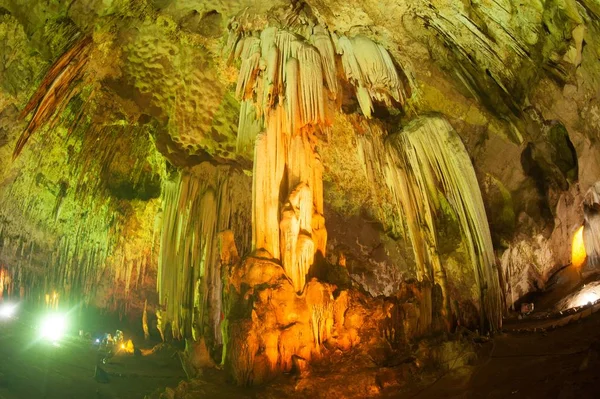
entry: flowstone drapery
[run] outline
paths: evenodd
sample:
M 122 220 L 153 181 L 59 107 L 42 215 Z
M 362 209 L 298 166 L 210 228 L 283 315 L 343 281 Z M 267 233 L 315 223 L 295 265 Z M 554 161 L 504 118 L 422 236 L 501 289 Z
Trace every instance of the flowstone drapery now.
M 600 182 L 596 182 L 587 192 L 584 199 L 584 217 L 585 219 L 583 231 L 583 240 L 587 261 L 584 267 L 584 273 L 592 273 L 596 271 L 600 268 Z
M 442 287 L 445 302 L 447 301 L 446 280 L 439 256 L 436 222 L 436 214 L 440 208 L 440 201 L 442 197 L 446 198 L 457 217 L 463 237 L 468 249 L 476 281 L 480 291 L 481 321 L 482 327 L 493 330 L 500 328 L 502 323 L 501 296 L 489 227 L 477 179 L 469 157 L 459 137 L 447 121 L 440 117 L 431 117 L 414 121 L 399 132 L 388 138 L 386 145 L 388 158 L 385 173 L 387 182 L 406 220 L 409 234 L 417 262 L 419 279 L 432 279 Z
M 159 261 L 158 287 L 160 304 L 162 308 L 160 316 L 163 330 L 169 322 L 174 338 L 208 336 L 217 345 L 222 343 L 220 324 L 222 317 L 222 283 L 217 250 L 218 232 L 231 228 L 238 232 L 244 250 L 247 245 L 243 234 L 246 211 L 240 195 L 234 190 L 243 190 L 246 186 L 243 176 L 227 167 L 219 168 L 206 164 L 202 164 L 186 172 L 177 175 L 175 179 L 164 184 L 162 201 L 163 205 L 161 243 L 161 251 Z M 208 325 L 208 331 L 204 330 Z

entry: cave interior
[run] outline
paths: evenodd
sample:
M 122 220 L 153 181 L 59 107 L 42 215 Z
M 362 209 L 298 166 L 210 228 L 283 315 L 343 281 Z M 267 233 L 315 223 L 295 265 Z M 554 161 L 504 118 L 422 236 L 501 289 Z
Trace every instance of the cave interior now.
M 600 387 L 594 376 L 600 361 L 600 189 L 600 2 L 596 0 L 380 0 L 240 0 L 0 0 L 0 306 L 17 306 L 20 321 L 34 325 L 38 313 L 67 313 L 72 345 L 38 349 L 55 360 L 93 353 L 83 342 L 106 330 L 126 332 L 118 353 L 83 361 L 102 388 L 97 397 L 183 398 L 274 397 L 364 398 L 369 397 L 599 397 Z M 36 359 L 34 351 L 11 371 L 9 360 L 0 366 L 0 397 L 35 397 L 16 375 Z M 163 382 L 155 378 L 162 357 L 175 372 Z M 7 330 L 23 328 L 0 323 L 0 344 L 13 340 Z M 141 369 L 130 375 L 116 370 L 118 365 Z M 116 392 L 138 373 L 128 391 Z M 44 397 L 66 397 L 58 388 Z M 76 397 L 96 388 L 84 384 Z

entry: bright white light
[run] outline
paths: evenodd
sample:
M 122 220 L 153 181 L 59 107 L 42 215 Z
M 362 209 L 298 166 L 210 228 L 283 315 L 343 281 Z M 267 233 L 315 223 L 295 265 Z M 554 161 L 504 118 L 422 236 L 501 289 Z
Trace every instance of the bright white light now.
M 95 341 L 96 343 L 100 343 L 100 339 L 96 339 Z
M 582 293 L 579 297 L 580 307 L 589 303 L 593 303 L 599 298 L 597 294 L 594 292 L 584 292 L 586 293 Z
M 0 305 L 0 318 L 12 318 L 16 311 L 16 305 L 14 304 L 2 304 L 4 305 Z
M 41 337 L 50 341 L 55 342 L 61 339 L 65 333 L 66 329 L 66 318 L 64 315 L 52 314 L 53 315 L 48 315 L 43 319 L 40 327 L 41 329 Z
M 580 307 L 588 305 L 590 303 L 595 303 L 600 297 L 600 284 L 596 283 L 593 283 L 585 286 L 568 301 L 568 307 Z
M 575 292 L 568 296 L 560 302 L 558 307 L 563 310 L 587 306 L 590 302 L 593 304 L 600 299 L 600 281 L 595 281 L 588 284 L 583 285 L 579 290 Z

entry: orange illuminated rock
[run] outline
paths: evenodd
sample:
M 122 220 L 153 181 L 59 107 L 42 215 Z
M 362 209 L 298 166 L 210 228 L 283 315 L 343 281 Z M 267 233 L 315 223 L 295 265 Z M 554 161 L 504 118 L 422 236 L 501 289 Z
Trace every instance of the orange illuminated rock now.
M 380 358 L 385 359 L 408 345 L 410 341 L 428 332 L 427 328 L 418 328 L 419 324 L 431 319 L 431 303 L 427 300 L 430 289 L 426 284 L 415 285 L 393 301 L 370 298 L 352 289 L 338 291 L 335 285 L 321 282 L 314 278 L 307 283 L 303 292 L 299 293 L 280 265 L 269 259 L 249 257 L 235 267 L 243 272 L 234 271 L 228 284 L 236 293 L 229 292 L 229 298 L 236 298 L 227 306 L 225 339 L 226 343 L 224 365 L 239 385 L 251 385 L 260 384 L 275 378 L 278 374 L 292 370 L 295 359 L 302 359 L 302 373 L 312 361 L 321 359 L 337 349 L 346 352 L 363 343 L 369 348 L 379 348 Z
M 586 259 L 586 252 L 583 239 L 583 234 L 584 226 L 581 226 L 574 234 L 572 242 L 571 261 L 572 264 L 577 267 L 581 267 L 584 263 Z

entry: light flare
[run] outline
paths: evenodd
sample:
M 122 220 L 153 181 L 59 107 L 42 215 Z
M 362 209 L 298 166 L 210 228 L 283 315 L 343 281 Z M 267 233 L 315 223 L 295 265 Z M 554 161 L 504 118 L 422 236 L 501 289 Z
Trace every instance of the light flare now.
M 59 341 L 65 334 L 67 329 L 67 320 L 65 315 L 57 314 L 51 314 L 45 316 L 42 320 L 40 327 L 41 337 L 42 338 L 47 340 L 53 342 Z
M 0 318 L 6 318 L 4 319 L 12 318 L 16 312 L 16 308 L 17 308 L 16 304 L 5 303 L 7 304 L 0 305 Z

